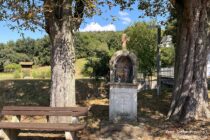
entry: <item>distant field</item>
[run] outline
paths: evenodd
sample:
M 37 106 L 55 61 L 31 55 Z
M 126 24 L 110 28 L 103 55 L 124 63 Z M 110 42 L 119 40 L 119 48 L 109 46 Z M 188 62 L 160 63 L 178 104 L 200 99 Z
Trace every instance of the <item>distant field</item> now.
M 32 77 L 35 77 L 35 79 L 49 79 L 50 75 L 49 77 L 50 73 L 50 66 L 39 67 L 37 66 L 33 66 L 33 68 L 31 72 Z M 75 68 L 76 66 L 76 78 L 79 79 L 84 78 L 88 78 L 83 76 L 82 71 L 84 67 L 84 66 L 87 62 L 88 61 L 84 58 L 80 59 L 77 60 L 75 66 L 76 64 Z M 2 73 L 1 71 L 0 76 L 0 80 L 7 80 L 18 79 L 22 79 L 20 78 L 15 78 L 14 73 Z M 22 75 L 21 72 L 20 75 Z
M 86 77 L 82 74 L 82 71 L 84 67 L 87 62 L 88 61 L 84 58 L 80 58 L 82 59 L 78 59 L 76 62 L 76 77 L 77 79 L 84 78 Z
M 13 73 L 0 73 L 0 80 L 13 79 L 14 79 Z

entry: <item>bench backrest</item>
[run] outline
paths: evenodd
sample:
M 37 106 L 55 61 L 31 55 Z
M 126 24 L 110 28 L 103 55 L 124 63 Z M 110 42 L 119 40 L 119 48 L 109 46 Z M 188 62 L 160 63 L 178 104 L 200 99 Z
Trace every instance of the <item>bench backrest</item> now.
M 1 115 L 18 115 L 41 116 L 71 116 L 76 117 L 83 116 L 87 116 L 88 112 L 88 107 L 38 107 L 32 106 L 28 107 L 24 106 L 4 106 L 1 112 Z

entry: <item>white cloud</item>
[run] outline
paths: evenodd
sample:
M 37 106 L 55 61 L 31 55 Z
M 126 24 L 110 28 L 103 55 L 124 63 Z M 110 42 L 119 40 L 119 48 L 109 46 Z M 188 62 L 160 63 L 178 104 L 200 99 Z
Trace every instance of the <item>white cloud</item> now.
M 128 13 L 123 11 L 119 11 L 119 15 L 122 16 L 129 16 L 129 14 Z
M 127 24 L 131 23 L 132 20 L 128 17 L 122 17 L 119 19 L 121 19 L 123 24 Z
M 122 22 L 122 24 L 126 24 L 126 25 L 131 23 L 132 19 L 131 21 L 131 18 L 130 18 L 128 13 L 124 11 L 120 11 L 118 12 L 120 17 L 119 18 Z
M 110 24 L 103 26 L 102 26 L 96 22 L 92 22 L 85 27 L 85 28 L 79 30 L 82 32 L 86 32 L 101 31 L 116 31 L 116 29 L 115 25 L 111 24 Z

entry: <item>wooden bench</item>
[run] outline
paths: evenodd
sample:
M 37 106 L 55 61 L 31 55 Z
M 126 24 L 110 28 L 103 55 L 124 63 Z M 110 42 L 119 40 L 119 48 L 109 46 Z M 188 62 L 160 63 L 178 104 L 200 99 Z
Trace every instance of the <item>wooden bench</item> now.
M 87 116 L 88 112 L 88 107 L 33 107 L 13 106 L 4 106 L 1 112 L 1 117 L 8 116 L 12 115 L 12 121 L 8 122 L 5 122 L 1 121 L 0 124 L 0 138 L 3 138 L 3 140 L 15 140 L 20 130 L 24 130 L 43 131 L 52 131 L 65 132 L 65 136 L 66 140 L 71 140 L 75 138 L 75 133 L 85 128 L 86 124 L 77 122 L 78 123 L 65 122 L 67 123 L 49 123 L 49 116 L 70 116 L 75 119 L 76 118 L 83 116 Z M 21 120 L 21 116 L 42 116 L 46 117 L 46 123 L 28 122 L 24 122 Z

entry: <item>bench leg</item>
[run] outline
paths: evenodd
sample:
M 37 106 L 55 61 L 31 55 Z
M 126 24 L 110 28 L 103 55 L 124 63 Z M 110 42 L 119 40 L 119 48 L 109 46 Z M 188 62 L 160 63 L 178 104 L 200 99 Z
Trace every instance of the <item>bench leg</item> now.
M 5 129 L 1 129 L 0 132 L 0 138 L 3 138 L 3 140 L 17 140 L 18 132 L 18 130 L 13 130 Z
M 65 134 L 65 139 L 68 140 L 77 140 L 76 133 L 77 132 L 72 132 L 66 131 Z
M 12 116 L 12 118 L 11 122 L 20 122 L 21 118 L 21 116 L 19 115 L 15 116 Z

